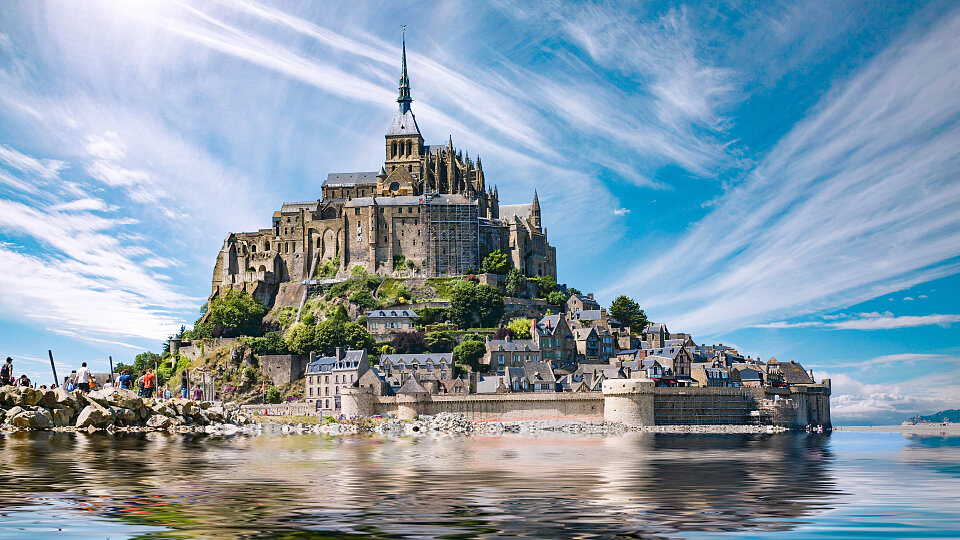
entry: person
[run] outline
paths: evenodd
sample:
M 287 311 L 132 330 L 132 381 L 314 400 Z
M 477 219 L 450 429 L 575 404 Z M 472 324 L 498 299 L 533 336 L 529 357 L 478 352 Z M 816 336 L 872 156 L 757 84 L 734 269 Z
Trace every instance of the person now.
M 202 401 L 203 399 L 203 391 L 201 387 L 200 386 L 196 386 L 193 391 L 193 400 L 198 401 Z
M 4 364 L 0 368 L 0 386 L 10 385 L 14 383 L 13 370 L 12 361 L 13 363 L 12 357 L 7 357 Z
M 186 369 L 181 373 L 181 396 L 184 400 L 188 398 L 189 386 L 189 381 Z
M 65 385 L 65 390 L 68 392 L 72 392 L 77 389 L 76 388 L 76 384 L 74 378 L 69 378 Z
M 128 390 L 132 389 L 132 378 L 130 374 L 129 369 L 124 369 L 118 379 L 119 388 Z
M 144 396 L 148 398 L 152 397 L 156 384 L 156 379 L 151 369 L 147 369 L 143 377 Z
M 17 386 L 21 387 L 25 387 L 27 388 L 31 387 L 31 382 L 27 375 L 26 374 L 22 374 L 17 384 Z
M 78 388 L 83 392 L 90 392 L 90 374 L 86 362 L 83 362 L 80 369 L 77 372 L 76 380 Z
M 166 389 L 165 387 L 165 393 L 164 395 L 165 399 L 169 399 L 168 400 L 172 398 L 172 393 L 168 386 Z

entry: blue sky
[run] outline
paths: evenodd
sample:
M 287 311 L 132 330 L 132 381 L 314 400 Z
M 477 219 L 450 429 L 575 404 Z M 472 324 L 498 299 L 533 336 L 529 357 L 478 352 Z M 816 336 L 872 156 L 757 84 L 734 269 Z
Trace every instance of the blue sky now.
M 400 24 L 406 24 L 414 113 L 428 143 L 447 140 L 482 158 L 488 182 L 498 185 L 503 203 L 527 202 L 538 189 L 552 245 L 557 245 L 560 281 L 596 293 L 605 304 L 621 292 L 638 300 L 651 318 L 692 334 L 696 341 L 735 344 L 745 354 L 799 361 L 834 381 L 833 415 L 839 423 L 896 422 L 912 412 L 960 407 L 960 156 L 960 10 L 952 2 L 586 3 L 475 2 L 261 3 L 240 0 L 216 2 L 4 2 L 0 7 L 0 352 L 40 381 L 49 381 L 46 351 L 52 348 L 61 368 L 128 360 L 194 319 L 209 290 L 214 258 L 228 232 L 262 228 L 283 201 L 317 199 L 326 173 L 376 169 L 382 161 L 382 140 L 396 106 Z

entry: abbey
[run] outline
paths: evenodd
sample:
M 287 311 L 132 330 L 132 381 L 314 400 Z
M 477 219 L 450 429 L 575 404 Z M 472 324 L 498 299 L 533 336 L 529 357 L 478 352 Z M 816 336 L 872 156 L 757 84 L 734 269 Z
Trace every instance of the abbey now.
M 451 137 L 445 144 L 426 145 L 411 109 L 411 99 L 404 40 L 397 112 L 385 136 L 385 160 L 377 172 L 330 173 L 321 188 L 322 197 L 317 201 L 285 203 L 273 215 L 271 228 L 252 232 L 228 234 L 217 259 L 212 282 L 212 295 L 239 288 L 271 303 L 279 283 L 350 273 L 358 265 L 368 274 L 416 276 L 447 276 L 479 271 L 484 256 L 498 249 L 508 253 L 514 266 L 529 276 L 548 275 L 556 278 L 556 250 L 548 244 L 546 228 L 542 227 L 540 205 L 536 192 L 529 204 L 500 205 L 497 187 L 488 188 L 479 156 L 474 163 L 469 154 L 454 147 Z

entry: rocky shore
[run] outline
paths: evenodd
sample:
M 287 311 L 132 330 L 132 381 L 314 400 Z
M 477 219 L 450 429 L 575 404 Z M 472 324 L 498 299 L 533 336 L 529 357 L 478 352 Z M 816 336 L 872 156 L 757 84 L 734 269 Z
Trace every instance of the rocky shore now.
M 42 390 L 27 388 L 3 387 L 0 391 L 0 430 L 58 430 L 63 431 L 84 430 L 151 431 L 237 431 L 239 426 L 250 424 L 252 420 L 234 403 L 217 403 L 178 399 L 165 400 L 139 397 L 134 392 L 112 388 L 88 393 L 78 391 L 68 392 L 61 388 L 53 390 Z

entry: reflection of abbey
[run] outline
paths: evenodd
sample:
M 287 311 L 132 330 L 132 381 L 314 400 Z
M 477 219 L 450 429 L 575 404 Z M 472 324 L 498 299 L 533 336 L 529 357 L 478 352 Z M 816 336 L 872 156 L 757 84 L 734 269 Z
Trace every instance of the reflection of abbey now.
M 451 144 L 426 145 L 413 115 L 404 46 L 397 112 L 385 136 L 385 161 L 378 172 L 332 173 L 323 184 L 321 200 L 285 204 L 273 216 L 272 227 L 254 232 L 229 234 L 218 257 L 213 278 L 213 295 L 229 288 L 244 289 L 262 298 L 272 296 L 279 282 L 307 280 L 325 274 L 348 272 L 358 265 L 370 274 L 441 276 L 478 272 L 484 255 L 499 249 L 509 254 L 513 265 L 529 276 L 548 275 L 556 278 L 556 255 L 541 224 L 541 209 L 535 192 L 531 204 L 500 205 L 497 188 L 488 189 L 479 157 L 475 162 Z

